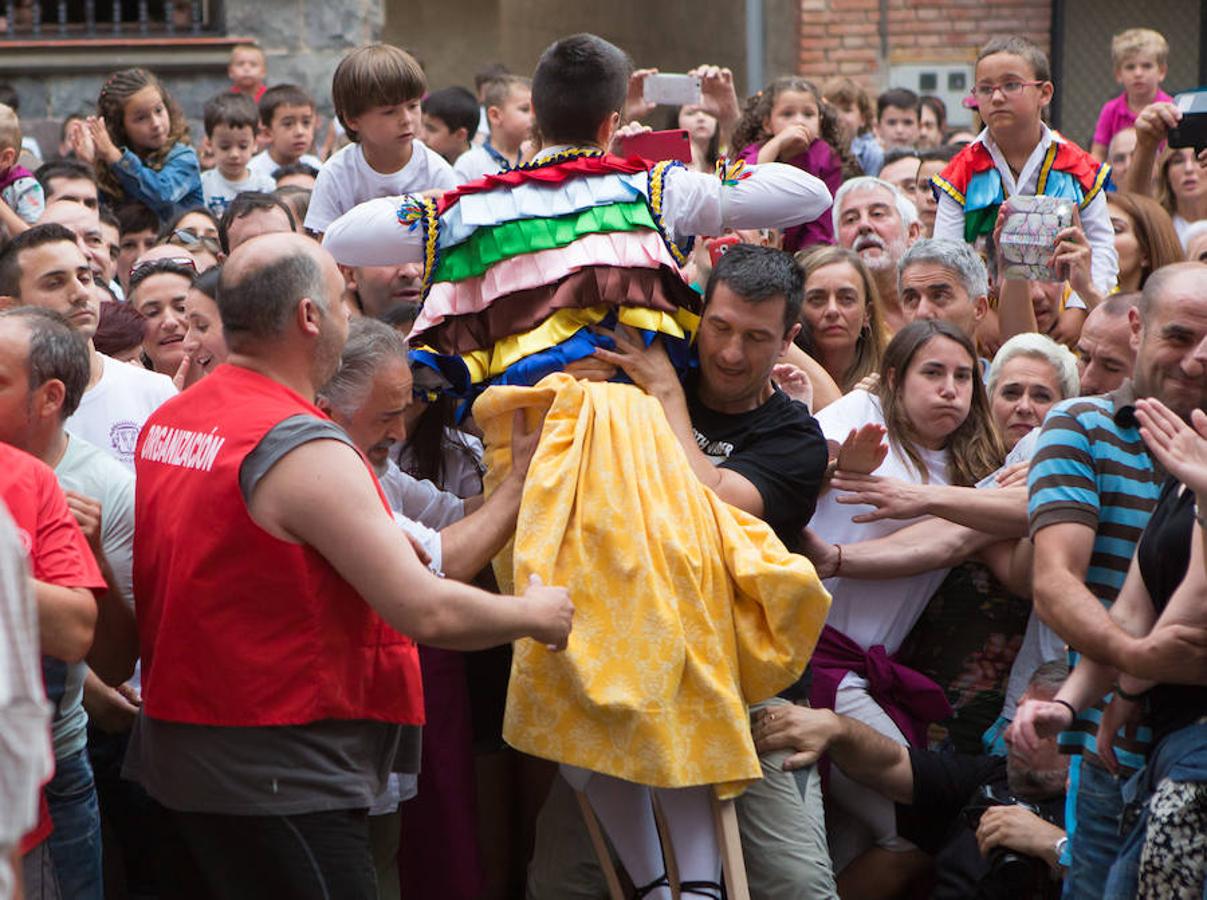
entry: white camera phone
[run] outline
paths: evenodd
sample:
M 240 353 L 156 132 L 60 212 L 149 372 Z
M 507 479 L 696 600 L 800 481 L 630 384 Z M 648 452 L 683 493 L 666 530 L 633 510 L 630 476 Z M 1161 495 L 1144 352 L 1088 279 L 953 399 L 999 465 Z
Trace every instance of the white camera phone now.
M 643 98 L 650 103 L 673 106 L 698 105 L 701 101 L 701 82 L 699 77 L 685 74 L 652 74 L 645 78 L 643 84 Z

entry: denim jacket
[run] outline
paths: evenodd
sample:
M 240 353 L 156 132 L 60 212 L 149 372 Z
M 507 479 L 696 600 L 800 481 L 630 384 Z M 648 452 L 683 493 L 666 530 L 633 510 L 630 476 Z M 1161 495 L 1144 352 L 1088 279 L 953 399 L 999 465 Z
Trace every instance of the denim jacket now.
M 167 222 L 180 212 L 204 205 L 204 200 L 198 159 L 194 150 L 182 142 L 177 142 L 169 152 L 161 169 L 157 170 L 147 165 L 129 149 L 124 149 L 122 157 L 111 167 L 123 191 L 128 198 L 140 201 L 153 210 L 162 221 Z

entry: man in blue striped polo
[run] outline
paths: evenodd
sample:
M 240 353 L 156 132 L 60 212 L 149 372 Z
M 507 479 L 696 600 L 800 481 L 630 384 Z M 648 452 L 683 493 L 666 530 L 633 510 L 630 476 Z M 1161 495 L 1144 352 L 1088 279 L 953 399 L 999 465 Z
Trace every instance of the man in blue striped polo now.
M 1105 396 L 1067 400 L 1054 407 L 1046 418 L 1029 473 L 1031 535 L 1034 545 L 1033 599 L 1040 617 L 1069 643 L 1074 664 L 1079 652 L 1095 658 L 1108 658 L 1104 644 L 1108 628 L 1108 610 L 1120 591 L 1138 541 L 1158 497 L 1164 473 L 1158 470 L 1144 445 L 1134 413 L 1134 400 L 1154 396 L 1186 419 L 1195 407 L 1207 409 L 1207 380 L 1192 351 L 1207 334 L 1207 269 L 1198 264 L 1177 264 L 1160 269 L 1147 280 L 1139 306 L 1128 313 L 1137 355 L 1132 379 Z M 1107 873 L 1120 848 L 1118 822 L 1123 806 L 1120 788 L 1125 775 L 1143 766 L 1150 733 L 1144 726 L 1118 740 L 1115 753 L 1126 774 L 1120 779 L 1109 774 L 1097 758 L 1096 735 L 1102 704 L 1075 719 L 1071 728 L 1061 735 L 1061 746 L 1074 755 L 1066 823 L 1071 838 L 1063 859 L 1068 867 L 1065 898 L 1102 898 Z

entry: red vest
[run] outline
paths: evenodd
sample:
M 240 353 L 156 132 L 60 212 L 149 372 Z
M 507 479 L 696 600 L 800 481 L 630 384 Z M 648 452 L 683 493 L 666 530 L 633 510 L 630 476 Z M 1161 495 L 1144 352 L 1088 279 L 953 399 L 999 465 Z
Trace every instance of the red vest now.
M 365 719 L 404 724 L 423 723 L 422 690 L 416 645 L 390 628 L 314 549 L 275 538 L 251 519 L 239 487 L 240 464 L 272 427 L 298 413 L 326 418 L 315 406 L 280 384 L 250 370 L 226 365 L 162 406 L 145 422 L 136 447 L 136 523 L 134 549 L 134 588 L 141 643 L 144 710 L 152 717 L 168 721 L 219 726 L 299 725 L 324 719 Z M 390 514 L 382 495 L 383 510 L 364 514 Z

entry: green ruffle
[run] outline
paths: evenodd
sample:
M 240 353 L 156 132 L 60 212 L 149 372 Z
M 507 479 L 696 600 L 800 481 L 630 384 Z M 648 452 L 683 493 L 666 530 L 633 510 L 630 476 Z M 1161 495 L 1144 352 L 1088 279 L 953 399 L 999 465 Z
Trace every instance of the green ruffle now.
M 983 235 L 992 235 L 995 227 L 1001 204 L 997 203 L 978 209 L 966 209 L 964 222 L 965 228 L 965 241 L 969 243 L 975 242 L 977 238 Z
M 527 253 L 566 246 L 586 234 L 629 231 L 641 229 L 658 230 L 646 202 L 639 200 L 590 208 L 561 217 L 523 219 L 477 229 L 469 239 L 442 253 L 433 276 L 433 282 L 454 282 L 483 275 L 489 267 L 500 261 Z

